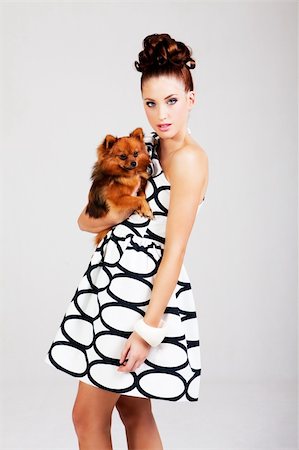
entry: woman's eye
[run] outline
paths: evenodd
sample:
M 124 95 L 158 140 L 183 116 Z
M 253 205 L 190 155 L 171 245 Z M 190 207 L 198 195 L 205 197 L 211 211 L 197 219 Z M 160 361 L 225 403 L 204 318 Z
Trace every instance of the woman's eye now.
M 134 153 L 134 157 L 137 157 L 138 155 L 138 151 L 135 151 Z
M 123 161 L 124 160 L 128 157 L 124 154 L 121 154 L 120 157 Z
M 176 98 L 173 98 L 169 100 L 169 102 L 173 102 L 169 104 L 174 104 L 178 101 L 177 100 Z M 150 106 L 151 108 L 150 104 L 151 104 L 155 103 L 150 101 L 145 103 L 147 104 L 146 105 Z

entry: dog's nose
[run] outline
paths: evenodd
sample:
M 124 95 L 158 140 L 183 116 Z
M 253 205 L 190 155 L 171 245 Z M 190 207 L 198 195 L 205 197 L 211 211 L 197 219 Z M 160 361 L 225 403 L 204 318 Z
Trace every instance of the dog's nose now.
M 137 165 L 135 161 L 132 161 L 131 164 L 131 166 L 135 167 Z

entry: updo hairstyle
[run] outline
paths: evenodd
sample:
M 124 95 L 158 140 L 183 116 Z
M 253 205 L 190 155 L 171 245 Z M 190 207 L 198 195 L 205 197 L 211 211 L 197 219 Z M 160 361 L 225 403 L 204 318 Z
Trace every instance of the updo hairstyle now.
M 138 61 L 134 62 L 135 68 L 142 73 L 141 80 L 141 91 L 144 82 L 149 78 L 162 75 L 174 76 L 183 82 L 185 87 L 185 91 L 193 90 L 193 81 L 190 69 L 194 69 L 196 65 L 195 60 L 191 57 L 192 49 L 181 42 L 171 38 L 169 34 L 163 33 L 165 34 L 152 34 L 147 36 L 143 41 L 143 45 L 144 49 L 138 54 Z

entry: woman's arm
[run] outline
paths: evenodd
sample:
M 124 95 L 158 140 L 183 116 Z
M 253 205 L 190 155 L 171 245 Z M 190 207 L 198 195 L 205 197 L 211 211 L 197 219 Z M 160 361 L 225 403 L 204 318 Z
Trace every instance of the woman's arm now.
M 126 211 L 115 211 L 111 209 L 104 217 L 98 218 L 94 218 L 85 213 L 87 204 L 79 216 L 77 220 L 78 225 L 81 230 L 93 233 L 97 233 L 121 222 L 126 219 L 133 213 L 134 209 L 132 209 L 130 213 Z
M 177 283 L 180 272 L 183 262 L 188 240 L 195 220 L 198 207 L 202 200 L 205 194 L 204 190 L 207 183 L 208 175 L 208 159 L 206 154 L 203 150 L 199 151 L 197 147 L 190 146 L 184 148 L 183 152 L 177 151 L 172 159 L 169 174 L 172 181 L 171 184 L 169 210 L 167 219 L 165 243 L 163 256 L 155 278 L 150 301 L 144 317 L 144 322 L 157 328 Z

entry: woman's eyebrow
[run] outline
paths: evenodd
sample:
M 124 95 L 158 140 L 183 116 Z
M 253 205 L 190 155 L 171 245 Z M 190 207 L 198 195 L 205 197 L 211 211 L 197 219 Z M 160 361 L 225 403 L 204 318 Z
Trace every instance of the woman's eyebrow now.
M 164 98 L 166 99 L 174 95 L 178 95 L 176 94 L 172 94 L 166 97 Z M 144 98 L 144 100 L 152 100 L 154 99 L 148 98 Z

